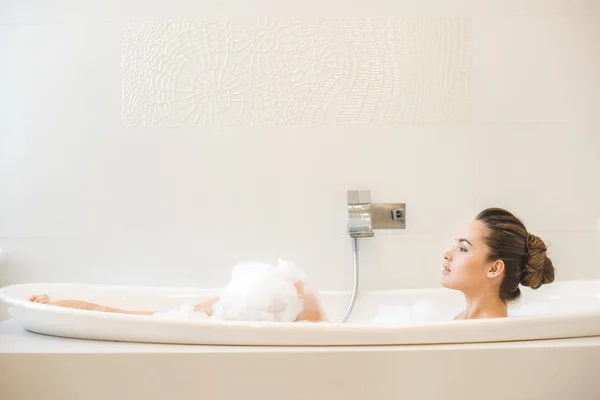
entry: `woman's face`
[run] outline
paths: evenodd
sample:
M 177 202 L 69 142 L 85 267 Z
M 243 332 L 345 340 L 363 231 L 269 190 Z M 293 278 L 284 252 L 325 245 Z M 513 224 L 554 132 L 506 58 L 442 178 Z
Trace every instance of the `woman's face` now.
M 442 286 L 448 288 L 472 293 L 481 290 L 489 282 L 488 267 L 490 263 L 488 259 L 489 247 L 484 243 L 485 225 L 480 221 L 475 220 L 462 230 L 455 239 L 453 247 L 444 252 L 443 274 L 441 282 Z

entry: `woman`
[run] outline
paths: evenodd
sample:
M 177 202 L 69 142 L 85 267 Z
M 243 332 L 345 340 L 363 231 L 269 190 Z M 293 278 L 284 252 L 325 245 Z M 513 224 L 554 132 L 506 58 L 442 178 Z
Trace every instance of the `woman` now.
M 542 285 L 554 282 L 555 272 L 552 261 L 546 255 L 547 247 L 539 237 L 527 232 L 523 223 L 508 211 L 498 208 L 491 208 L 482 211 L 465 229 L 455 241 L 454 247 L 444 253 L 442 286 L 463 292 L 466 302 L 466 309 L 454 319 L 471 319 L 507 317 L 507 303 L 519 299 L 520 293 L 519 284 L 536 289 Z
M 554 281 L 554 268 L 552 262 L 546 255 L 546 246 L 540 238 L 528 232 L 522 222 L 508 211 L 498 208 L 489 208 L 481 212 L 464 230 L 455 241 L 455 246 L 444 253 L 442 286 L 463 292 L 466 302 L 466 308 L 454 319 L 471 319 L 507 317 L 507 303 L 520 297 L 519 283 L 534 289 Z M 33 295 L 30 300 L 36 302 L 66 307 L 100 311 L 146 315 L 153 315 L 155 311 L 131 311 L 112 308 L 75 300 L 61 300 L 51 301 L 47 295 Z M 313 295 L 304 291 L 303 282 L 296 282 L 295 286 L 299 297 L 303 302 L 303 308 L 295 320 L 318 322 L 324 319 L 320 306 Z M 212 315 L 214 305 L 219 299 L 217 298 L 195 305 L 195 310 Z

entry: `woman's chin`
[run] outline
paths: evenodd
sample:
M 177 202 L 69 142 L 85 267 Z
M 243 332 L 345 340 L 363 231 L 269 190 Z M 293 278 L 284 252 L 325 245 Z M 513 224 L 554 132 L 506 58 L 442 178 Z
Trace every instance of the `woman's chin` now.
M 442 287 L 450 289 L 454 289 L 454 287 L 450 278 L 448 275 L 443 275 L 440 280 L 440 283 Z

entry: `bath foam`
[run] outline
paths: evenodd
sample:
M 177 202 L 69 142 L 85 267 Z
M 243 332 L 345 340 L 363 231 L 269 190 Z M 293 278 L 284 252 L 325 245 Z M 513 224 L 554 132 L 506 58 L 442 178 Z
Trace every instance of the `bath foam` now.
M 166 318 L 193 319 L 206 320 L 210 318 L 209 316 L 202 312 L 194 312 L 194 305 L 190 304 L 185 304 L 173 309 L 171 309 L 154 313 L 153 316 L 160 318 Z
M 219 301 L 215 304 L 212 319 L 217 320 L 252 321 L 287 322 L 293 322 L 302 309 L 302 302 L 299 298 L 294 284 L 299 281 L 306 282 L 307 276 L 291 262 L 280 260 L 275 267 L 265 263 L 255 262 L 241 262 L 234 267 L 231 280 L 221 293 Z
M 257 321 L 280 322 L 293 322 L 301 311 L 303 306 L 302 301 L 299 296 L 294 283 L 303 282 L 305 293 L 309 293 L 316 299 L 318 295 L 316 289 L 312 287 L 305 272 L 295 266 L 293 262 L 279 260 L 276 266 L 255 261 L 240 262 L 233 268 L 230 282 L 222 291 L 219 296 L 219 300 L 213 305 L 213 315 L 209 316 L 202 312 L 195 312 L 193 304 L 185 304 L 175 308 L 155 313 L 152 315 L 159 318 L 176 319 L 208 319 L 226 321 Z

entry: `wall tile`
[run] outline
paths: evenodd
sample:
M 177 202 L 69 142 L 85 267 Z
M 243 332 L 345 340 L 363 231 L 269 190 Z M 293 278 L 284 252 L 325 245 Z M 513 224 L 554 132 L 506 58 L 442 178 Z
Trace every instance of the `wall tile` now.
M 83 24 L 61 24 L 30 26 L 0 26 L 0 43 L 3 53 L 3 61 L 0 65 L 0 83 L 8 95 L 4 97 L 2 105 L 5 112 L 0 122 L 0 127 L 5 135 L 14 135 L 30 137 L 48 136 L 46 130 L 50 128 L 64 129 L 76 128 L 84 135 L 92 129 L 100 127 L 110 129 L 120 124 L 121 104 L 121 41 L 120 24 L 100 23 Z
M 278 257 L 296 261 L 322 289 L 349 290 L 352 278 L 351 240 L 346 233 L 346 190 L 357 188 L 371 189 L 372 202 L 407 202 L 408 218 L 406 231 L 377 231 L 375 238 L 360 241 L 363 289 L 438 286 L 441 252 L 451 244 L 454 233 L 485 206 L 504 206 L 516 212 L 534 232 L 551 239 L 560 279 L 597 278 L 596 222 L 600 215 L 600 152 L 595 111 L 600 103 L 598 1 L 537 0 L 494 2 L 437 0 L 340 4 L 333 2 L 178 2 L 177 6 L 161 1 L 47 2 L 5 0 L 0 17 L 0 46 L 3 50 L 0 77 L 3 94 L 0 142 L 0 241 L 9 258 L 1 267 L 2 284 L 32 281 L 64 281 L 125 284 L 223 287 L 236 261 L 251 259 L 275 262 Z M 402 64 L 397 71 L 419 70 L 407 84 L 412 99 L 437 93 L 443 101 L 417 118 L 401 118 L 392 124 L 360 115 L 345 125 L 322 119 L 318 124 L 194 125 L 172 129 L 164 126 L 123 128 L 124 27 L 131 22 L 260 18 L 265 24 L 283 16 L 315 21 L 373 17 L 407 21 L 435 21 L 432 26 L 445 26 L 443 21 L 464 21 L 472 30 L 464 43 L 452 35 L 433 36 L 422 49 L 447 56 L 450 67 L 443 69 L 435 56 L 422 63 L 410 58 L 410 46 L 394 60 Z M 456 65 L 468 65 L 468 83 L 458 92 L 444 92 L 456 75 Z M 465 44 L 463 53 L 436 52 L 441 42 Z M 470 110 L 456 119 L 448 110 L 463 109 L 469 96 Z M 385 99 L 372 106 L 388 106 Z M 421 99 L 414 104 L 435 104 Z M 433 90 L 417 92 L 423 85 Z
M 154 134 L 112 136 L 88 135 L 86 145 L 80 145 L 77 158 L 70 152 L 56 154 L 44 164 L 38 159 L 13 160 L 4 171 L 22 171 L 19 175 L 4 174 L 0 176 L 10 189 L 2 193 L 1 237 L 17 239 L 37 239 L 21 242 L 23 246 L 45 240 L 65 239 L 58 251 L 61 268 L 83 271 L 94 276 L 94 268 L 99 268 L 102 280 L 118 272 L 124 280 L 129 267 L 132 275 L 158 273 L 166 264 L 173 278 L 162 277 L 161 281 L 178 280 L 181 275 L 205 279 L 204 267 L 221 271 L 211 275 L 212 282 L 222 283 L 228 276 L 231 265 L 241 259 L 265 259 L 288 258 L 309 266 L 326 287 L 337 287 L 339 280 L 352 275 L 343 269 L 351 260 L 346 232 L 346 191 L 358 187 L 371 188 L 373 202 L 407 202 L 408 228 L 404 231 L 382 231 L 382 235 L 452 231 L 473 215 L 472 163 L 470 157 L 470 132 L 455 128 L 440 134 L 431 128 L 412 128 L 399 135 L 389 128 L 370 133 L 356 127 L 342 134 L 295 130 L 277 133 L 246 132 L 242 135 L 227 133 L 211 136 L 191 134 L 170 137 Z M 79 261 L 62 259 L 69 254 L 68 242 L 83 252 Z M 330 154 L 339 153 L 343 163 L 331 162 Z M 37 255 L 47 252 L 32 249 Z
M 594 0 L 518 0 L 496 1 L 488 1 L 472 0 L 469 5 L 473 13 L 480 16 L 506 16 L 525 15 L 529 16 L 552 15 L 588 15 L 600 13 L 600 4 Z
M 600 44 L 596 39 L 600 34 L 600 28 L 596 15 L 574 16 L 562 15 L 528 16 L 480 17 L 474 21 L 473 64 L 473 90 L 474 114 L 477 122 L 574 122 L 595 117 L 597 107 L 600 102 L 600 76 L 596 73 L 600 68 Z
M 316 0 L 309 0 L 301 3 L 293 1 L 255 0 L 251 2 L 240 2 L 235 0 L 205 1 L 201 3 L 190 0 L 178 1 L 176 8 L 168 1 L 118 0 L 96 1 L 58 0 L 49 3 L 43 0 L 3 0 L 0 24 L 28 24 L 94 22 L 103 21 L 178 19 L 240 17 L 244 18 L 293 16 L 298 17 L 354 17 L 377 16 L 381 17 L 415 15 L 475 15 L 479 16 L 508 15 L 587 15 L 600 13 L 600 6 L 596 0 L 520 0 L 498 1 L 460 0 L 447 1 L 441 0 L 426 0 L 418 2 L 406 0 L 391 2 L 387 0 L 346 4 L 342 7 L 336 2 L 323 3 Z
M 124 19 L 143 20 L 170 19 L 188 19 L 194 16 L 207 19 L 228 17 L 249 18 L 282 17 L 280 16 L 333 18 L 346 17 L 385 17 L 415 15 L 460 15 L 469 12 L 469 0 L 457 0 L 450 2 L 442 0 L 425 0 L 420 2 L 408 1 L 391 2 L 387 1 L 345 3 L 341 8 L 339 3 L 310 0 L 302 3 L 291 1 L 258 0 L 251 2 L 239 2 L 234 0 L 218 1 L 212 1 L 210 5 L 189 0 L 180 3 L 179 7 L 168 7 L 167 3 L 157 1 L 149 3 L 142 0 L 128 0 L 121 7 L 121 14 Z
M 301 19 L 297 18 L 127 22 L 123 28 L 123 125 L 129 127 L 200 127 L 229 126 L 252 127 L 370 124 L 419 124 L 463 122 L 469 118 L 469 88 L 471 25 L 469 20 L 461 17 L 407 17 L 398 19 L 387 18 Z
M 311 129 L 295 135 L 290 139 L 294 150 L 291 154 L 295 167 L 294 176 L 304 193 L 309 193 L 309 197 L 302 197 L 303 204 L 309 204 L 312 210 L 321 210 L 325 212 L 322 216 L 325 226 L 339 226 L 340 231 L 347 228 L 339 222 L 346 218 L 346 210 L 340 206 L 346 202 L 346 190 L 360 188 L 371 190 L 371 202 L 404 202 L 407 206 L 407 232 L 443 232 L 451 220 L 459 221 L 472 213 L 473 207 L 471 128 L 459 126 L 447 126 L 441 129 L 434 126 L 413 126 L 399 127 L 373 126 L 342 128 L 343 132 L 335 133 L 330 129 Z
M 114 0 L 99 2 L 92 1 L 64 0 L 57 0 L 50 3 L 40 0 L 6 0 L 2 2 L 2 11 L 0 14 L 0 25 L 32 25 L 83 22 L 94 22 L 118 18 L 120 7 L 120 1 Z
M 581 230 L 594 231 L 600 213 L 600 138 L 597 134 L 597 124 L 528 124 L 482 125 L 476 137 L 475 158 L 475 183 L 476 203 L 479 208 L 494 206 L 506 207 L 524 219 L 530 230 Z
M 376 233 L 376 237 L 359 240 L 359 249 L 361 272 L 361 286 L 363 290 L 382 289 L 401 289 L 430 287 L 437 288 L 441 278 L 442 252 L 452 245 L 451 241 L 446 241 L 444 236 L 429 234 L 415 234 L 389 235 Z

